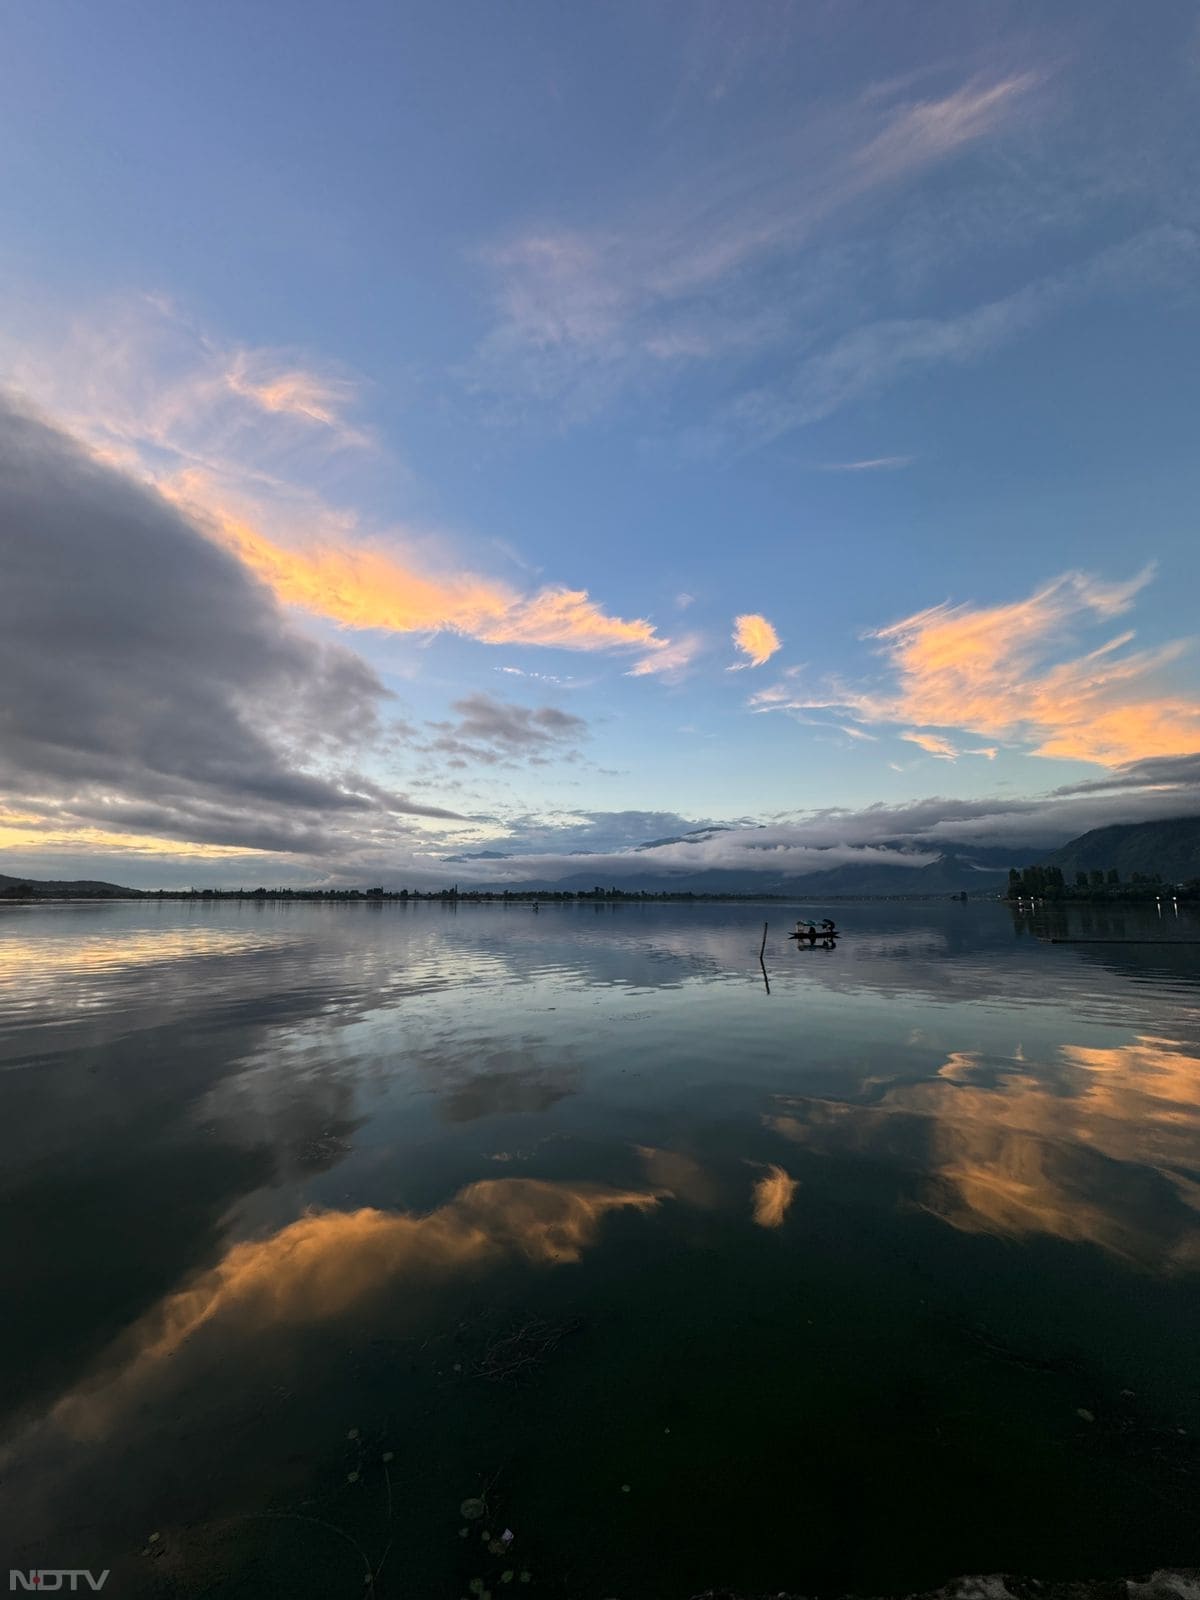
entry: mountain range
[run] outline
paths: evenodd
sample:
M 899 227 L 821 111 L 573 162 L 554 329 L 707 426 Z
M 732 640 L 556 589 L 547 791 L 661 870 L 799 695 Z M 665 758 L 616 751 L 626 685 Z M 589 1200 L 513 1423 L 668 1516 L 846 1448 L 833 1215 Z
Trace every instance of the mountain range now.
M 994 892 L 1006 886 L 1009 868 L 1035 864 L 1061 865 L 1069 881 L 1077 870 L 1117 868 L 1125 881 L 1135 872 L 1161 874 L 1165 881 L 1178 882 L 1200 876 L 1200 816 L 1097 828 L 1050 852 L 1017 846 L 954 844 L 912 837 L 878 842 L 879 848 L 918 857 L 924 864 L 843 863 L 801 874 L 774 874 L 740 869 L 703 869 L 694 874 L 639 868 L 638 854 L 662 845 L 688 843 L 717 831 L 710 829 L 672 839 L 656 840 L 628 853 L 628 865 L 614 872 L 610 855 L 603 869 L 589 869 L 587 852 L 579 854 L 579 871 L 548 884 L 540 879 L 504 884 L 517 893 L 546 887 L 567 891 L 589 890 L 598 885 L 626 890 L 669 888 L 676 892 L 791 895 L 816 898 L 836 896 L 908 896 Z M 473 859 L 504 859 L 495 851 L 455 859 L 464 865 Z
M 1009 868 L 1036 864 L 1060 866 L 1070 884 L 1076 872 L 1116 868 L 1125 882 L 1136 872 L 1177 883 L 1200 877 L 1200 815 L 1096 828 L 1047 853 L 1010 846 L 954 844 L 916 838 L 878 842 L 880 848 L 916 857 L 922 864 L 842 863 L 800 874 L 778 874 L 706 867 L 691 874 L 638 864 L 645 852 L 662 845 L 694 842 L 719 830 L 707 829 L 675 839 L 655 840 L 626 853 L 621 870 L 614 870 L 612 854 L 596 858 L 606 864 L 589 866 L 589 853 L 579 853 L 579 870 L 566 877 L 520 881 L 470 880 L 470 863 L 521 860 L 495 851 L 449 858 L 446 865 L 458 869 L 460 887 L 530 892 L 545 889 L 576 892 L 594 887 L 717 894 L 763 894 L 817 898 L 844 896 L 917 896 L 995 892 L 1006 886 Z M 11 898 L 23 885 L 39 897 L 107 898 L 140 894 L 103 881 L 37 881 L 0 875 L 0 897 Z M 841 851 L 831 846 L 830 854 L 835 860 Z

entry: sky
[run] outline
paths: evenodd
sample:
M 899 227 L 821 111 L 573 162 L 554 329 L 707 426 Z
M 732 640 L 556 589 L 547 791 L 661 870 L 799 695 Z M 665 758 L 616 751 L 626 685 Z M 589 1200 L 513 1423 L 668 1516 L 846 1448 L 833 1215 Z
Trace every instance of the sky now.
M 962 5 L 960 0 L 564 5 L 546 3 L 158 5 L 44 0 L 6 7 L 0 82 L 0 873 L 159 885 L 555 881 L 592 851 L 599 871 L 636 857 L 649 875 L 714 866 L 793 871 L 937 840 L 1049 846 L 1099 823 L 1199 812 L 1200 16 L 1190 2 Z

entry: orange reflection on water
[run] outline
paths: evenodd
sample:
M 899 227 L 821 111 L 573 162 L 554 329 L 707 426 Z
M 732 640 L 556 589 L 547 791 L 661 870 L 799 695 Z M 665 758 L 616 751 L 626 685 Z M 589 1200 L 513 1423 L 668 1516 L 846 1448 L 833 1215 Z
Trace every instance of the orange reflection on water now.
M 202 1348 L 206 1331 L 219 1341 L 207 1359 L 217 1360 L 247 1343 L 288 1328 L 334 1320 L 401 1281 L 419 1290 L 460 1273 L 517 1257 L 544 1266 L 574 1263 L 595 1240 L 605 1215 L 617 1209 L 651 1210 L 660 1198 L 656 1193 L 525 1179 L 480 1181 L 463 1189 L 443 1207 L 424 1215 L 369 1209 L 308 1214 L 267 1238 L 233 1245 L 218 1264 L 186 1288 L 168 1296 L 121 1339 L 99 1371 L 57 1402 L 51 1420 L 75 1439 L 102 1439 L 127 1405 L 144 1397 L 146 1386 L 165 1379 L 169 1359 Z
M 776 1228 L 781 1226 L 791 1205 L 798 1184 L 780 1165 L 772 1164 L 765 1175 L 755 1183 L 753 1194 L 753 1220 L 757 1225 L 767 1228 Z
M 817 1101 L 789 1101 L 788 1113 L 767 1119 L 776 1132 L 821 1153 L 854 1153 L 916 1166 L 926 1175 L 921 1203 L 956 1229 L 1013 1236 L 1041 1233 L 1098 1247 L 1144 1267 L 1165 1271 L 1200 1267 L 1200 1188 L 1192 1177 L 1200 1144 L 1200 1059 L 1177 1041 L 1141 1036 L 1128 1045 L 1109 1048 L 1061 1046 L 1059 1070 L 1038 1075 L 1018 1056 L 997 1067 L 974 1052 L 953 1052 L 932 1080 L 890 1086 L 873 1105 Z
M 23 985 L 36 977 L 41 983 L 170 962 L 189 957 L 225 956 L 280 944 L 280 939 L 257 932 L 198 926 L 186 929 L 132 930 L 82 936 L 24 938 L 12 930 L 0 938 L 0 984 Z

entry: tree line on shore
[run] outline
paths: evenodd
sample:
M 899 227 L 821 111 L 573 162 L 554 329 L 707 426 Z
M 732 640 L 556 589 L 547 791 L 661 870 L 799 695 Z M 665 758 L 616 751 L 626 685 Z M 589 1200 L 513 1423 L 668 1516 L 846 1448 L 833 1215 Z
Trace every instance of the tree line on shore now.
M 1181 884 L 1166 883 L 1159 873 L 1134 872 L 1124 881 L 1116 868 L 1079 870 L 1069 880 L 1060 866 L 1031 865 L 1020 869 L 1011 867 L 1006 898 L 1010 901 L 1032 899 L 1056 901 L 1082 901 L 1094 903 L 1150 901 L 1169 895 L 1180 900 L 1200 899 L 1200 878 L 1190 879 Z

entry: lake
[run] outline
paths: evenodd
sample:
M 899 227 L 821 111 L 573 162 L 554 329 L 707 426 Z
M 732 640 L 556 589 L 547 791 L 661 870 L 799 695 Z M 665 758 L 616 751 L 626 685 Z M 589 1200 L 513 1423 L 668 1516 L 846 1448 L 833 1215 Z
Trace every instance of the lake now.
M 796 910 L 743 904 L 514 906 L 132 903 L 11 906 L 0 910 L 0 1137 L 5 1198 L 2 1501 L 7 1566 L 111 1570 L 106 1594 L 457 1597 L 679 1600 L 725 1584 L 744 1593 L 893 1594 L 1000 1569 L 1049 1577 L 1126 1575 L 1200 1560 L 1200 946 L 1041 943 L 1029 919 L 997 904 L 846 904 L 828 909 L 845 931 L 837 950 L 798 949 L 783 937 Z M 1200 939 L 1196 921 L 1150 911 L 1060 913 L 1058 932 L 1128 939 Z M 757 957 L 765 917 L 769 992 Z

